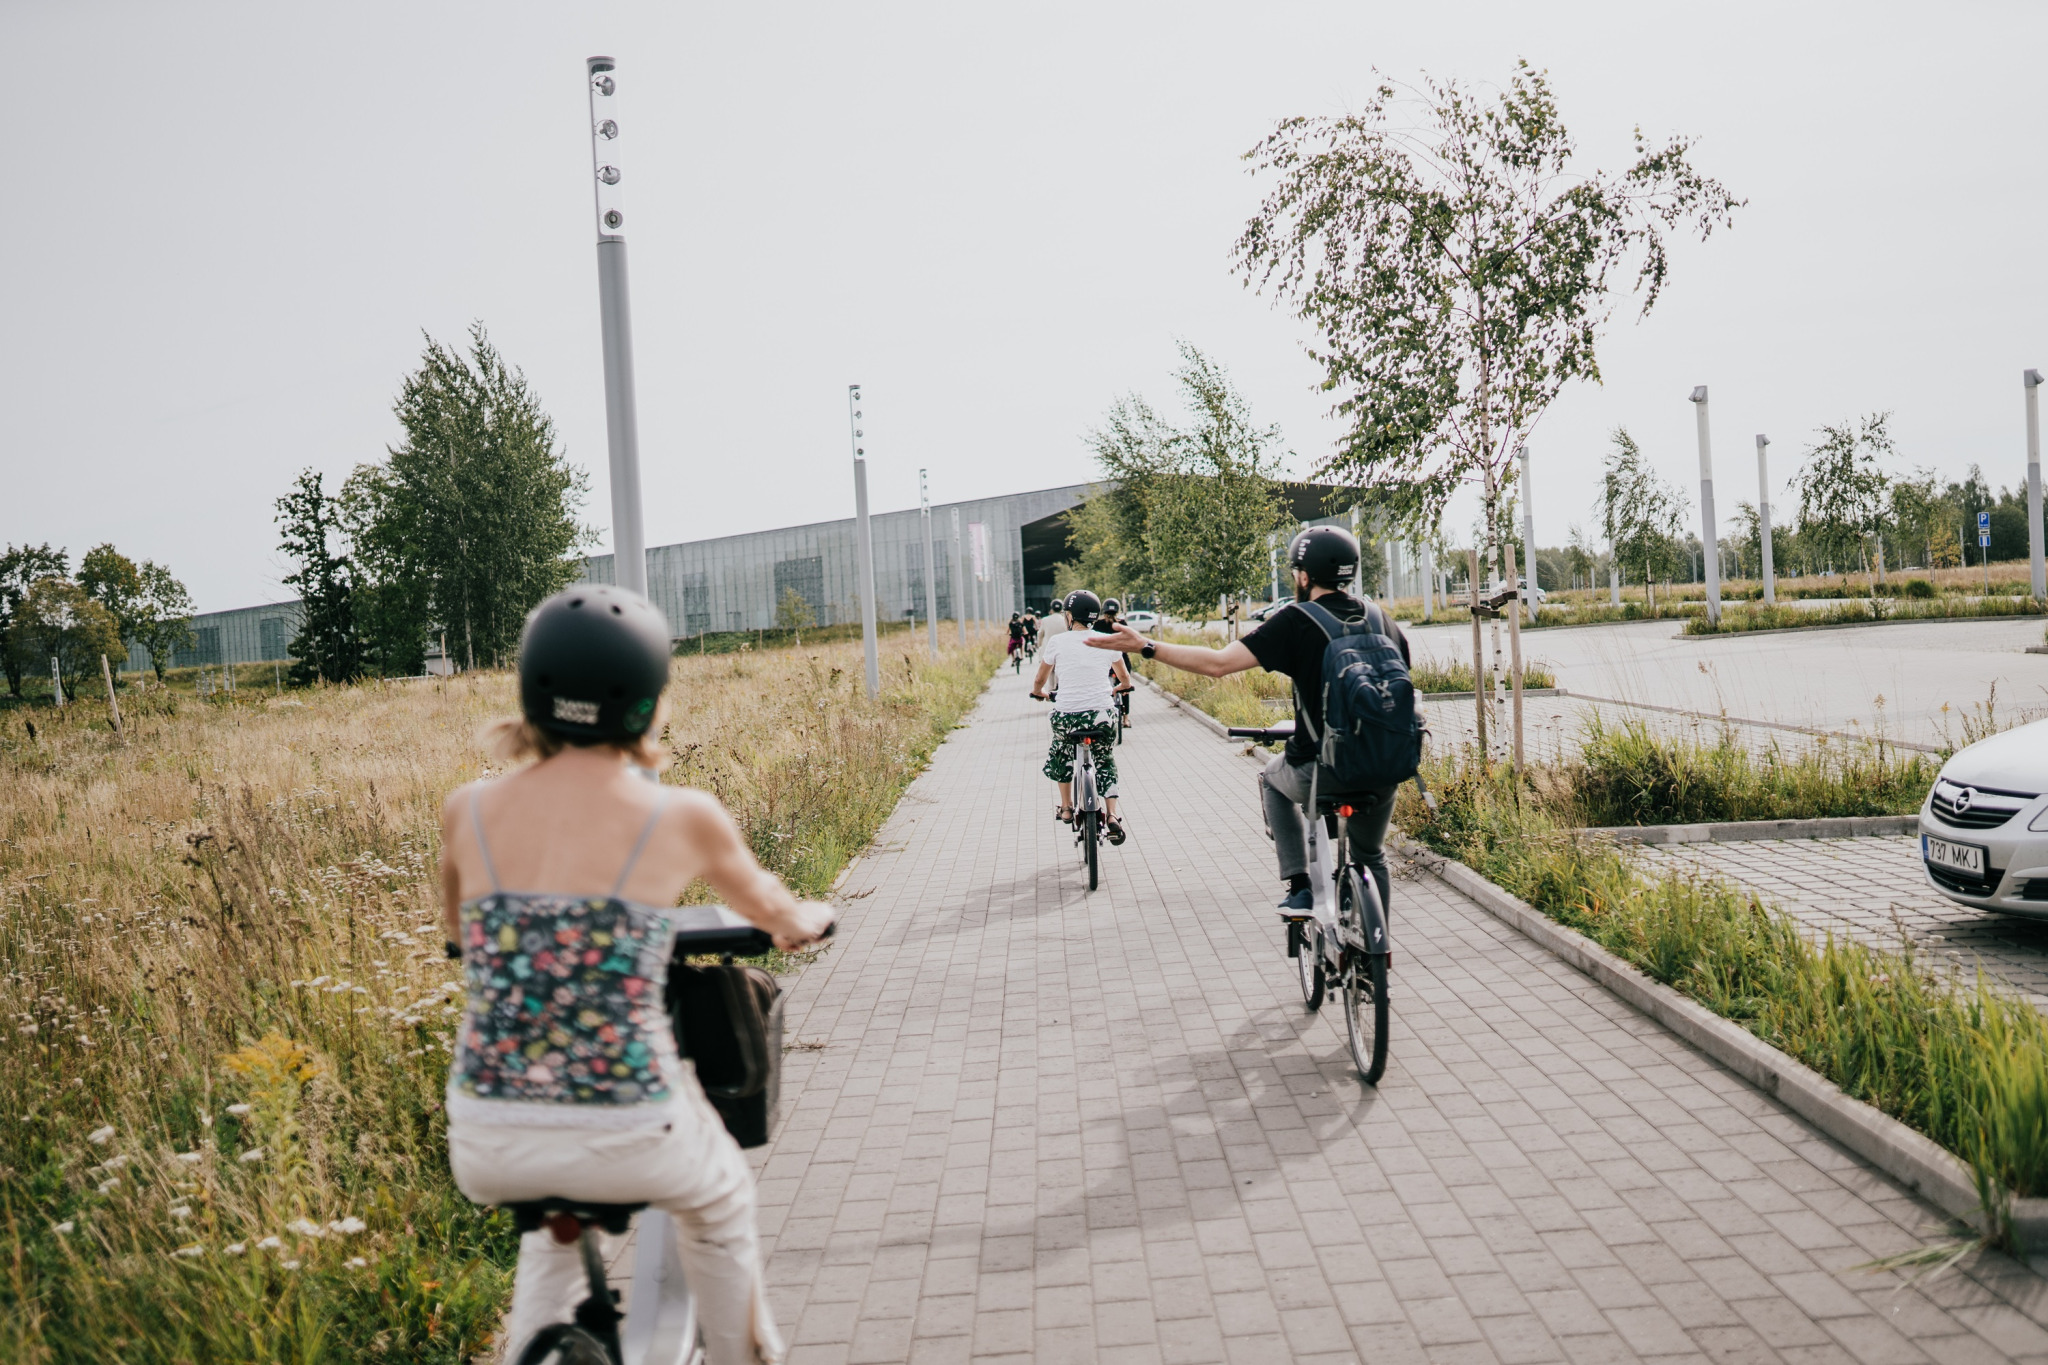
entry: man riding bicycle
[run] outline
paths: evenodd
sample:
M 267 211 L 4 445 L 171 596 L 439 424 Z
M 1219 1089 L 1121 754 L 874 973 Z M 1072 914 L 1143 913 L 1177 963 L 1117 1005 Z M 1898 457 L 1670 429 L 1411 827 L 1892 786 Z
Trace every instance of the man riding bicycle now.
M 1046 701 L 1046 684 L 1057 671 L 1058 681 L 1051 720 L 1053 736 L 1043 773 L 1059 785 L 1059 804 L 1055 817 L 1065 824 L 1073 819 L 1073 745 L 1081 738 L 1094 739 L 1098 780 L 1106 805 L 1105 833 L 1111 845 L 1122 845 L 1127 833 L 1118 813 L 1117 776 L 1113 742 L 1116 736 L 1115 691 L 1131 687 L 1129 676 L 1121 658 L 1091 653 L 1084 643 L 1114 638 L 1087 630 L 1101 613 L 1101 601 L 1091 592 L 1079 589 L 1064 600 L 1069 629 L 1045 640 L 1030 696 Z
M 1103 650 L 1133 651 L 1177 669 L 1218 678 L 1260 666 L 1294 681 L 1295 731 L 1282 753 L 1267 764 L 1260 783 L 1264 811 L 1287 892 L 1278 908 L 1291 914 L 1309 911 L 1312 901 L 1301 804 L 1308 799 L 1323 721 L 1322 661 L 1329 636 L 1300 603 L 1311 601 L 1344 623 L 1370 622 L 1374 630 L 1391 638 L 1406 662 L 1411 654 L 1404 633 L 1380 607 L 1350 592 L 1362 554 L 1357 539 L 1341 528 L 1316 525 L 1295 536 L 1288 553 L 1297 599 L 1240 639 L 1220 649 L 1152 642 L 1124 624 L 1113 633 L 1084 635 L 1085 644 Z M 1371 871 L 1383 905 L 1390 904 L 1390 881 L 1382 848 L 1393 810 L 1395 789 L 1390 787 L 1355 801 L 1349 837 L 1360 864 Z M 1326 776 L 1322 786 L 1327 792 L 1333 785 Z

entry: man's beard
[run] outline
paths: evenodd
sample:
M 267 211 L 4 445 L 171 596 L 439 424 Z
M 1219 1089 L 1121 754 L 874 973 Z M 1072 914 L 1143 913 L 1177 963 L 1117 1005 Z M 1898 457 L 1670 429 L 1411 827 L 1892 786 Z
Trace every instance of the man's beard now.
M 1295 602 L 1306 602 L 1311 601 L 1312 585 L 1304 579 L 1297 581 Z

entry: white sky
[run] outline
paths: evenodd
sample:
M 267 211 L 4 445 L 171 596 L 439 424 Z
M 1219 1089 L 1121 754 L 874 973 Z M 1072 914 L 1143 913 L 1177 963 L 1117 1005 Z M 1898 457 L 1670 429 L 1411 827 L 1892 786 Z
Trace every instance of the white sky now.
M 116 546 L 170 564 L 207 611 L 281 597 L 272 504 L 303 465 L 339 478 L 397 438 L 390 405 L 427 332 L 455 341 L 476 317 L 535 384 L 572 457 L 593 469 L 588 521 L 610 521 L 582 58 L 618 57 L 649 545 L 851 514 L 844 386 L 862 381 L 875 507 L 914 506 L 920 464 L 940 501 L 1087 479 L 1086 433 L 1116 394 L 1135 389 L 1171 405 L 1176 338 L 1213 352 L 1309 467 L 1334 436 L 1298 324 L 1237 283 L 1228 250 L 1259 194 L 1237 157 L 1283 115 L 1343 112 L 1384 73 L 1504 81 L 1517 55 L 1549 70 L 1590 167 L 1622 165 L 1630 129 L 1698 136 L 1697 163 L 1751 201 L 1731 233 L 1679 250 L 1667 299 L 1644 325 L 1621 313 L 1603 350 L 1606 385 L 1569 391 L 1534 436 L 1539 543 L 1587 521 L 1606 429 L 1625 421 L 1670 478 L 1696 477 L 1690 388 L 1711 385 L 1721 511 L 1755 495 L 1754 433 L 1769 432 L 1782 482 L 1817 424 L 1889 407 L 1907 460 L 1955 473 L 1980 460 L 1995 484 L 2024 476 L 2022 368 L 2044 366 L 2043 133 L 2038 94 L 2048 10 L 2020 4 L 1344 4 L 732 5 L 48 3 L 6 0 L 0 18 L 0 541 Z

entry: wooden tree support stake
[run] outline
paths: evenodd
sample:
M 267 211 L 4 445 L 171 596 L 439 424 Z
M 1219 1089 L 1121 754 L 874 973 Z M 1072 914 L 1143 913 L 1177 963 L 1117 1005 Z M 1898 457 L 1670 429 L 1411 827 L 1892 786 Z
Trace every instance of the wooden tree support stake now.
M 103 653 L 101 657 L 103 677 L 107 692 L 113 726 L 116 734 L 124 736 L 123 723 L 117 700 L 108 656 Z

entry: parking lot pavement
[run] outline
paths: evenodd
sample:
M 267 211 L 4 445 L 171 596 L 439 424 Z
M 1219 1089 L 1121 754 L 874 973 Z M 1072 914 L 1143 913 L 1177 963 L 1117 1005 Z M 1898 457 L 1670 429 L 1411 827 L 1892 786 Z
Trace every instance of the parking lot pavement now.
M 1903 938 L 1918 951 L 1970 977 L 1979 969 L 2034 998 L 2036 1004 L 2048 1009 L 2048 924 L 1979 911 L 1947 900 L 1925 883 L 1916 835 L 1885 838 L 1750 841 L 1643 848 L 1647 868 L 1692 867 L 1722 875 L 1781 907 L 1818 936 L 1830 933 L 1885 947 L 1898 947 Z
M 1274 891 L 1253 799 L 1254 765 L 1143 690 L 1132 737 L 1120 752 L 1133 839 L 1105 852 L 1103 889 L 1090 895 L 1040 776 L 1047 722 L 1019 679 L 1001 674 L 967 725 L 942 747 L 841 889 L 848 906 L 839 939 L 791 985 L 782 1128 L 758 1157 L 768 1280 L 795 1362 L 941 1361 L 1957 1361 L 2048 1358 L 2048 1291 L 2033 1273 L 1995 1256 L 1915 1285 L 1852 1267 L 1921 1244 L 1937 1216 L 1778 1106 L 1431 878 L 1396 883 L 1392 1062 L 1379 1090 L 1364 1090 L 1348 1068 L 1338 1020 L 1303 1013 L 1271 908 Z

